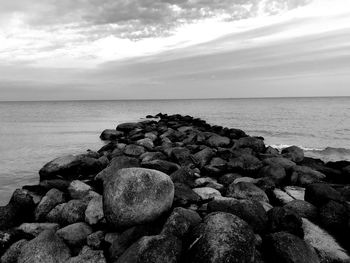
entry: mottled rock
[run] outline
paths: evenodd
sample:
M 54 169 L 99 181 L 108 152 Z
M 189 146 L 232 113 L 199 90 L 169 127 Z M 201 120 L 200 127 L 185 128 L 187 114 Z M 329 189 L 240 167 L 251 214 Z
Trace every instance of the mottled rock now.
M 65 202 L 65 198 L 64 193 L 56 189 L 51 189 L 42 199 L 37 207 L 36 206 L 35 213 L 35 217 L 36 221 L 40 221 L 44 220 L 47 214 L 57 205 Z
M 68 263 L 106 263 L 106 259 L 105 258 L 102 250 L 93 250 L 87 246 L 84 246 L 78 256 L 70 258 L 67 262 Z
M 254 150 L 255 152 L 260 153 L 265 151 L 265 146 L 264 141 L 258 138 L 254 137 L 244 137 L 237 140 L 236 145 L 237 147 L 244 148 L 250 148 Z
M 304 158 L 304 151 L 300 148 L 296 146 L 289 146 L 291 147 L 284 148 L 281 153 L 284 157 L 289 159 L 296 163 L 302 162 Z
M 56 234 L 66 242 L 69 246 L 76 247 L 80 247 L 86 244 L 86 240 L 89 235 L 93 232 L 90 226 L 89 227 L 86 223 L 80 222 L 79 223 L 75 223 L 67 226 L 57 231 Z
M 280 166 L 286 169 L 289 169 L 296 165 L 297 164 L 287 158 L 279 157 L 270 157 L 272 158 L 267 158 L 263 160 L 263 162 L 265 165 L 269 165 L 273 166 L 275 165 Z
M 124 149 L 124 151 L 123 151 L 125 155 L 133 157 L 137 157 L 144 153 L 145 153 L 145 148 L 139 145 L 129 144 L 131 145 L 127 145 Z
M 174 172 L 180 168 L 180 166 L 172 162 L 157 159 L 157 160 L 148 161 L 146 162 L 142 162 L 142 167 L 146 168 L 160 171 L 169 175 Z
M 207 187 L 202 187 L 200 188 L 193 188 L 193 190 L 196 194 L 200 196 L 202 200 L 206 200 L 218 197 L 221 197 L 221 193 L 217 190 L 213 188 Z
M 92 189 L 91 186 L 90 186 L 83 182 L 78 180 L 73 180 L 70 184 L 68 188 L 68 191 L 72 199 L 82 199 L 87 196 Z
M 251 183 L 250 183 L 241 182 L 236 184 L 234 183 L 230 184 L 230 185 L 227 190 L 226 195 L 227 197 L 231 197 L 239 199 L 245 199 L 258 201 L 269 202 L 269 200 L 266 194 L 263 190 Z
M 319 208 L 319 216 L 321 224 L 328 230 L 343 234 L 347 226 L 349 217 L 348 216 L 348 211 L 345 205 L 342 204 L 331 200 L 330 201 L 323 205 Z
M 99 195 L 90 200 L 87 207 L 85 211 L 85 220 L 88 224 L 93 225 L 97 224 L 98 223 L 104 218 L 103 205 L 103 200 L 102 196 Z
M 59 224 L 53 223 L 22 223 L 17 229 L 24 232 L 24 233 L 29 234 L 33 236 L 37 236 L 42 232 L 46 230 L 51 230 L 55 232 L 59 229 Z
M 300 216 L 295 212 L 292 210 L 285 207 L 275 207 L 271 209 L 267 212 L 267 213 L 269 220 L 269 229 L 271 233 L 284 231 L 300 237 L 303 238 L 304 235 L 302 225 L 302 220 Z
M 208 164 L 215 154 L 215 152 L 210 148 L 207 147 L 193 155 L 195 159 L 196 159 L 198 163 L 200 168 L 204 167 L 207 163 Z
M 303 186 L 307 186 L 307 185 L 319 182 L 326 178 L 326 176 L 325 175 L 306 166 L 300 166 L 296 165 L 291 168 L 292 169 L 291 182 L 298 185 Z
M 305 192 L 305 200 L 318 207 L 326 203 L 331 200 L 336 201 L 342 201 L 342 198 L 340 193 L 333 188 L 327 184 L 323 183 L 316 183 L 306 187 Z
M 23 239 L 21 239 L 10 246 L 2 256 L 0 260 L 0 262 L 5 263 L 17 263 L 18 258 L 21 252 L 22 247 L 28 242 L 27 240 Z
M 104 242 L 105 234 L 103 231 L 99 230 L 91 234 L 87 237 L 87 245 L 94 249 L 100 249 L 102 246 Z
M 117 171 L 104 182 L 104 190 L 103 197 L 105 217 L 110 224 L 117 228 L 127 227 L 152 221 L 168 210 L 169 210 L 172 205 L 174 196 L 174 186 L 169 176 L 161 172 L 153 170 L 141 168 L 125 168 Z
M 207 142 L 210 147 L 228 147 L 230 143 L 230 139 L 228 137 L 220 136 L 215 134 L 211 136 L 210 136 Z
M 262 168 L 259 173 L 259 177 L 268 177 L 272 179 L 276 185 L 280 185 L 284 182 L 286 178 L 286 174 L 285 170 L 282 166 L 274 165 L 269 165 Z
M 110 176 L 116 171 L 120 169 L 127 168 L 136 167 L 140 167 L 140 164 L 138 159 L 131 157 L 123 156 L 119 156 L 112 159 L 108 167 L 101 171 L 96 177 L 96 179 L 100 180 L 104 180 L 104 179 L 109 177 Z

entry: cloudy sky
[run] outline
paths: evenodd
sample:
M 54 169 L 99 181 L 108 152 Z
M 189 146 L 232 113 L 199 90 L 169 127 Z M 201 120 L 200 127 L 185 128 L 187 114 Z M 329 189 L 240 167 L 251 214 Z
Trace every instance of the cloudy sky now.
M 26 0 L 0 0 L 0 100 L 119 99 L 204 98 L 306 96 L 350 96 L 350 0 L 344 0 L 56 0 L 30 1 Z

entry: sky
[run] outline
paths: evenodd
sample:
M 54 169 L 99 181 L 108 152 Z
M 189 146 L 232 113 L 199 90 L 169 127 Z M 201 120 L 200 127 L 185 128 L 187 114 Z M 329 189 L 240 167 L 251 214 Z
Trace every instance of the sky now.
M 0 0 L 0 100 L 48 100 L 151 99 L 219 98 L 264 97 L 343 96 L 350 96 L 350 0 L 73 0 L 43 0 L 39 1 L 17 0 Z

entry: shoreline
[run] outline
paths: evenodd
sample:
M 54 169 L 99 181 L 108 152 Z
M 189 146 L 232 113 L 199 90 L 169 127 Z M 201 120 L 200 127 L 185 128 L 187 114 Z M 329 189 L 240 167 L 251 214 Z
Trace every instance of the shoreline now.
M 96 152 L 90 151 L 84 154 L 59 157 L 48 163 L 39 172 L 41 181 L 36 185 L 28 185 L 16 190 L 7 206 L 0 207 L 0 229 L 11 238 L 1 239 L 3 260 L 16 252 L 18 262 L 35 262 L 35 254 L 70 262 L 85 262 L 88 258 L 97 262 L 137 262 L 143 258 L 158 258 L 159 262 L 212 262 L 216 256 L 224 261 L 236 258 L 241 262 L 268 262 L 276 254 L 282 262 L 308 255 L 306 262 L 348 261 L 349 239 L 342 237 L 345 230 L 350 232 L 349 220 L 350 210 L 347 203 L 350 199 L 350 161 L 326 162 L 304 156 L 304 151 L 295 145 L 281 150 L 265 145 L 262 137 L 249 137 L 244 131 L 208 124 L 203 120 L 189 116 L 158 114 L 136 123 L 122 123 L 115 129 L 104 130 L 99 138 L 109 142 Z M 206 253 L 222 249 L 225 253 L 218 255 Z M 287 246 L 296 245 L 295 249 L 291 252 Z M 119 187 L 113 188 L 117 181 Z M 203 240 L 196 240 L 204 236 Z

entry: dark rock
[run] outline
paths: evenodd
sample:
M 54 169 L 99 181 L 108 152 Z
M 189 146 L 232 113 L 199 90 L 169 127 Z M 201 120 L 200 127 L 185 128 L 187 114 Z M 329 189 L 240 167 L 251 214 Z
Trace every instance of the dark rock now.
M 2 256 L 0 260 L 0 262 L 5 263 L 17 263 L 18 258 L 22 248 L 28 241 L 24 239 L 21 239 L 10 246 Z
M 324 204 L 331 200 L 337 201 L 341 201 L 342 199 L 341 194 L 333 188 L 327 184 L 323 183 L 315 183 L 317 184 L 312 184 L 306 187 L 305 194 L 305 201 L 309 202 L 317 207 L 319 207 Z
M 319 210 L 320 221 L 323 226 L 328 230 L 332 231 L 333 232 L 344 234 L 344 230 L 346 229 L 348 222 L 348 215 L 346 207 L 342 204 L 331 200 L 325 204 L 320 207 Z
M 255 238 L 254 233 L 250 226 L 244 221 L 238 217 L 232 214 L 220 212 L 210 214 L 204 218 L 203 222 L 196 227 L 193 234 L 193 242 L 188 253 L 189 262 L 209 262 L 213 263 L 230 262 L 254 262 L 255 256 Z
M 193 191 L 190 187 L 185 184 L 181 183 L 175 183 L 174 185 L 175 189 L 174 198 L 174 205 L 177 206 L 181 206 L 186 207 L 190 205 L 191 204 L 196 204 L 200 202 L 201 200 L 200 196 Z
M 295 163 L 290 160 L 286 158 L 280 157 L 271 157 L 263 160 L 263 164 L 268 165 L 276 166 L 277 165 L 282 167 L 286 169 L 289 169 L 296 165 Z
M 292 234 L 285 232 L 278 232 L 270 235 L 265 239 L 263 243 L 265 255 L 269 261 L 267 262 L 292 263 L 318 263 L 320 262 L 317 255 L 313 249 L 306 242 L 300 238 Z
M 260 233 L 264 233 L 267 225 L 268 219 L 267 214 L 263 207 L 260 203 L 256 201 L 246 200 L 239 200 L 227 198 L 228 199 L 216 199 L 208 203 L 208 208 L 209 212 L 224 212 L 233 214 L 239 217 L 245 221 L 253 228 L 255 232 Z
M 300 217 L 306 218 L 312 221 L 314 221 L 318 219 L 318 211 L 316 207 L 310 203 L 307 202 L 302 200 L 293 200 L 285 205 L 284 207 L 285 207 L 292 210 L 297 213 Z
M 72 181 L 61 179 L 53 179 L 51 180 L 43 180 L 40 182 L 40 186 L 43 187 L 46 191 L 46 192 L 54 188 L 59 190 L 62 191 L 66 191 L 69 186 L 71 182 Z
M 145 148 L 148 150 L 152 150 L 154 148 L 154 144 L 152 140 L 153 139 L 148 138 L 144 138 L 139 140 L 136 142 L 136 144 Z
M 204 149 L 200 151 L 195 154 L 194 155 L 194 156 L 198 163 L 200 168 L 204 167 L 207 163 L 208 164 L 215 154 L 213 150 L 210 148 L 204 148 Z
M 145 148 L 141 146 L 132 144 L 130 144 L 125 147 L 124 151 L 123 151 L 125 155 L 133 157 L 137 157 L 144 153 L 145 153 Z
M 71 224 L 78 222 L 84 221 L 85 217 L 85 211 L 87 207 L 87 202 L 80 200 L 71 200 L 63 206 L 61 213 L 61 221 L 60 223 L 64 225 Z
M 252 155 L 248 154 L 244 154 L 239 157 L 231 159 L 230 160 L 227 165 L 229 170 L 233 172 L 244 173 L 242 174 L 249 175 L 255 175 L 258 171 L 263 165 L 261 161 L 259 159 Z
M 140 160 L 141 158 L 142 162 L 146 162 L 159 159 L 160 160 L 166 160 L 167 158 L 163 153 L 159 152 L 147 152 L 143 154 L 140 156 Z
M 102 250 L 93 250 L 87 246 L 84 246 L 78 256 L 70 258 L 67 262 L 68 263 L 106 263 L 106 259 L 105 258 Z
M 195 186 L 194 185 L 194 182 L 197 177 L 195 170 L 191 169 L 188 167 L 181 167 L 181 168 L 177 170 L 171 174 L 170 175 L 171 180 L 175 183 L 183 183 L 191 187 Z
M 142 128 L 142 124 L 138 123 L 122 123 L 117 126 L 116 130 L 128 133 L 129 132 L 135 129 Z
M 124 156 L 119 156 L 112 159 L 108 167 L 101 171 L 96 177 L 96 179 L 100 180 L 104 180 L 104 179 L 109 177 L 110 176 L 116 171 L 120 169 L 126 168 L 139 167 L 140 167 L 140 163 L 138 159 L 130 157 Z
M 193 163 L 192 160 L 191 152 L 187 148 L 181 147 L 176 147 L 172 149 L 171 154 L 172 158 L 179 164 L 182 166 L 185 166 Z
M 105 168 L 101 162 L 97 159 L 89 157 L 85 155 L 68 155 L 61 157 L 57 158 L 44 165 L 39 172 L 40 180 L 61 178 L 70 179 L 75 179 L 81 176 L 88 176 L 95 175 L 103 169 Z
M 259 177 L 268 177 L 272 179 L 276 185 L 282 185 L 286 178 L 286 172 L 284 168 L 280 166 L 276 165 L 273 166 L 269 165 L 262 168 L 259 173 Z
M 291 168 L 292 172 L 291 179 L 292 184 L 297 184 L 303 186 L 307 186 L 307 185 L 319 182 L 320 182 L 327 177 L 325 175 L 310 168 L 305 166 L 300 166 L 296 165 Z
M 112 140 L 116 140 L 124 135 L 124 133 L 113 129 L 107 129 L 105 130 L 101 133 L 100 138 L 102 140 L 107 140 L 111 141 Z
M 174 186 L 169 176 L 161 172 L 153 170 L 141 168 L 126 168 L 117 171 L 111 176 L 104 181 L 104 191 L 103 195 L 104 209 L 105 216 L 108 222 L 113 226 L 117 228 L 129 227 L 136 224 L 140 224 L 152 221 L 168 210 L 172 206 L 174 195 Z
M 24 233 L 18 230 L 14 230 L 12 229 L 10 230 L 6 230 L 0 231 L 0 256 L 6 251 L 8 247 L 9 247 L 15 242 L 26 237 Z
M 45 220 L 46 215 L 57 205 L 65 202 L 65 197 L 64 193 L 56 189 L 51 189 L 42 199 L 37 207 L 36 206 L 35 213 L 35 217 L 36 221 L 41 221 Z
M 163 160 L 151 160 L 153 161 L 143 162 L 141 163 L 142 167 L 150 169 L 152 169 L 160 171 L 169 175 L 174 172 L 180 168 L 180 166 L 172 162 L 167 161 Z
M 62 240 L 52 231 L 47 230 L 43 232 L 37 237 L 30 241 L 26 243 L 22 246 L 21 252 L 18 258 L 18 263 L 36 263 L 40 262 L 51 263 L 66 263 L 70 256 L 70 250 Z
M 244 137 L 237 140 L 235 146 L 239 148 L 249 148 L 253 149 L 256 153 L 261 153 L 265 151 L 265 146 L 264 141 L 258 138 L 254 137 Z
M 285 207 L 275 207 L 268 211 L 269 225 L 269 229 L 271 233 L 279 232 L 283 231 L 288 232 L 295 235 L 300 237 L 303 238 L 304 234 L 302 226 L 302 220 L 300 216 L 295 212 L 292 210 Z
M 126 250 L 122 255 L 115 263 L 132 263 L 136 262 L 151 263 L 163 263 L 165 262 L 170 263 L 174 263 L 179 262 L 182 248 L 182 241 L 173 236 L 166 236 L 159 235 L 155 236 L 145 236 L 140 239 Z
M 190 229 L 194 227 L 200 223 L 202 219 L 201 218 L 198 214 L 198 213 L 192 210 L 186 209 L 180 207 L 176 207 L 173 211 L 167 220 L 163 228 L 162 233 L 164 235 L 173 235 L 181 239 L 182 238 L 190 231 Z
M 214 134 L 215 135 L 210 136 L 207 142 L 210 147 L 228 147 L 230 144 L 230 139 L 227 137 L 225 137 Z
M 86 242 L 87 237 L 93 232 L 90 226 L 89 227 L 86 223 L 80 222 L 79 223 L 75 223 L 67 226 L 57 231 L 56 234 L 66 242 L 69 246 L 76 247 L 82 247 Z
M 104 243 L 105 233 L 103 231 L 99 230 L 91 234 L 87 237 L 87 245 L 96 250 L 99 249 L 101 249 Z
M 223 186 L 227 186 L 229 185 L 235 181 L 235 179 L 242 177 L 242 175 L 237 173 L 229 173 L 227 174 L 226 174 L 218 178 L 218 183 L 225 185 Z
M 302 162 L 304 158 L 304 151 L 300 148 L 296 146 L 289 146 L 291 147 L 284 148 L 281 153 L 284 157 L 289 159 L 296 163 Z
M 231 197 L 239 199 L 245 199 L 258 201 L 269 202 L 269 200 L 266 194 L 263 190 L 251 183 L 241 182 L 236 184 L 234 183 L 230 184 L 230 185 L 227 190 L 226 195 L 227 197 Z

